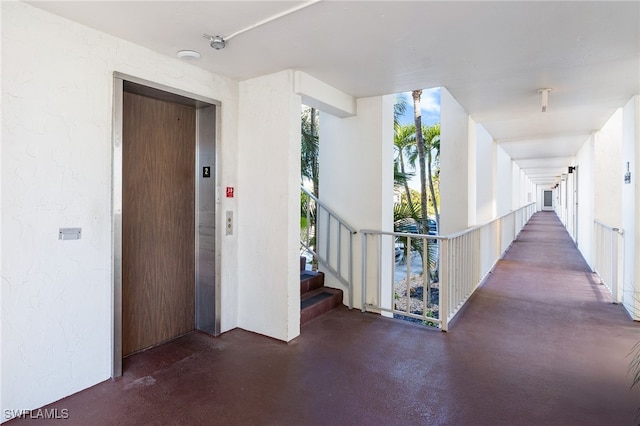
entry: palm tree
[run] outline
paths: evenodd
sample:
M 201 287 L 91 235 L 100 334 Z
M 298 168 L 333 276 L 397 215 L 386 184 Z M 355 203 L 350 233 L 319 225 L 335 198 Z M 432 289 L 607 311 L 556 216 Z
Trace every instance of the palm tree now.
M 423 271 L 430 271 L 437 267 L 438 261 L 438 245 L 427 239 L 426 258 L 424 257 L 425 253 L 422 238 L 412 238 L 409 248 L 406 237 L 398 237 L 396 241 L 403 244 L 405 248 L 402 257 L 406 259 L 410 251 L 417 252 L 421 258 L 423 267 Z M 405 203 L 398 203 L 394 205 L 393 213 L 394 219 L 394 232 L 405 232 L 413 226 L 417 226 L 420 233 L 424 234 L 428 233 L 428 230 L 420 230 L 420 224 L 423 223 L 423 215 L 419 208 L 411 207 Z M 437 281 L 437 270 L 436 274 L 431 278 Z
M 396 96 L 394 102 L 394 130 L 401 125 L 400 119 L 405 112 L 408 107 L 408 104 L 404 96 Z
M 439 231 L 440 213 L 439 215 L 438 201 L 436 197 L 434 186 L 434 179 L 433 167 L 434 163 L 439 163 L 440 147 L 440 124 L 438 123 L 434 125 L 427 127 L 423 130 L 425 146 L 427 154 L 427 162 L 429 187 L 437 228 Z
M 319 194 L 319 164 L 318 160 L 319 148 L 319 137 L 318 133 L 319 123 L 319 114 L 316 109 L 303 106 L 301 117 L 301 178 L 309 179 L 312 183 L 313 187 L 311 192 L 317 198 Z M 313 251 L 315 251 L 316 241 L 316 236 L 318 232 L 317 226 L 316 207 L 315 202 L 311 201 L 306 193 L 301 193 L 301 216 L 300 220 L 301 224 L 300 230 L 301 240 Z M 312 269 L 317 270 L 317 259 L 315 256 L 312 262 Z M 309 240 L 305 241 L 308 235 Z
M 395 127 L 394 138 L 394 147 L 396 151 L 396 156 L 394 160 L 394 170 L 398 170 L 397 177 L 394 174 L 394 182 L 398 185 L 403 185 L 407 197 L 407 201 L 411 209 L 413 208 L 408 180 L 413 176 L 413 173 L 407 171 L 405 156 L 412 157 L 412 152 L 415 148 L 415 130 L 413 125 L 399 125 Z
M 428 209 L 426 183 L 426 166 L 425 168 L 426 159 L 424 142 L 422 130 L 421 117 L 421 111 L 420 102 L 422 90 L 413 90 L 412 94 L 414 105 L 415 137 L 415 141 L 417 149 L 419 166 L 421 195 L 421 209 L 422 213 L 421 217 L 423 230 L 428 230 L 428 220 L 427 213 Z
M 319 190 L 319 165 L 318 161 L 319 145 L 318 128 L 319 116 L 318 111 L 314 108 L 309 108 L 303 107 L 301 118 L 301 176 L 310 180 L 313 185 L 313 194 L 318 198 Z

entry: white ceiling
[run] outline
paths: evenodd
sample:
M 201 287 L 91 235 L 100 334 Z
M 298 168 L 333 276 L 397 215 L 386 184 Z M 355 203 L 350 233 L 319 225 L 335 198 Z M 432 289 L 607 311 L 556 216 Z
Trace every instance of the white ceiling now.
M 43 9 L 170 56 L 183 49 L 197 50 L 203 55 L 194 65 L 238 81 L 287 69 L 302 70 L 355 97 L 373 96 L 440 86 L 446 87 L 477 123 L 481 123 L 536 183 L 551 184 L 566 168 L 584 141 L 635 94 L 640 93 L 640 2 L 516 1 L 512 2 L 354 1 L 322 1 L 231 38 L 224 50 L 213 50 L 202 34 L 227 36 L 303 3 L 277 1 L 214 1 L 68 2 L 28 2 Z M 541 113 L 539 88 L 551 88 L 548 112 Z

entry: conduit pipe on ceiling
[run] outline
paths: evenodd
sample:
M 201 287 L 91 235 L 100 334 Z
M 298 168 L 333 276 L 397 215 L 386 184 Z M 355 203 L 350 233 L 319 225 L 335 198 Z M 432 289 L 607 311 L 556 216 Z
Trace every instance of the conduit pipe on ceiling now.
M 237 31 L 225 37 L 219 36 L 211 36 L 207 34 L 203 34 L 203 36 L 211 41 L 211 47 L 217 50 L 222 50 L 225 46 L 227 41 L 236 36 L 271 22 L 317 3 L 322 0 L 312 0 L 307 2 L 286 10 L 277 14 L 255 23 L 247 27 Z
M 237 31 L 223 38 L 227 41 L 232 38 L 243 33 L 256 28 L 273 21 L 308 7 L 321 1 L 322 0 L 312 0 L 284 11 L 260 21 L 249 26 L 243 29 Z

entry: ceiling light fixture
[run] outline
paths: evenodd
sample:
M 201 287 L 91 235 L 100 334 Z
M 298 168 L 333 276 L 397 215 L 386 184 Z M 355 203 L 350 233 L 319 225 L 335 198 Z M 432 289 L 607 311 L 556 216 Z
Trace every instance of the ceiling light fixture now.
M 210 41 L 210 46 L 216 50 L 220 50 L 224 48 L 226 44 L 226 41 L 224 37 L 220 36 L 211 36 L 203 33 L 203 37 L 209 39 Z
M 243 33 L 288 15 L 317 3 L 322 0 L 312 0 L 298 6 L 288 9 L 273 16 L 267 18 L 235 32 L 225 37 L 217 35 L 218 36 L 211 36 L 203 33 L 203 37 L 209 40 L 211 47 L 217 50 L 221 50 L 226 46 L 226 42 L 232 38 Z
M 191 50 L 182 50 L 177 52 L 178 59 L 179 58 L 185 60 L 198 60 L 201 56 L 199 52 Z
M 542 97 L 542 106 L 541 110 L 542 112 L 546 112 L 548 105 L 548 97 L 549 91 L 550 93 L 552 89 L 548 88 L 541 88 L 543 89 L 538 89 L 538 93 L 541 93 Z

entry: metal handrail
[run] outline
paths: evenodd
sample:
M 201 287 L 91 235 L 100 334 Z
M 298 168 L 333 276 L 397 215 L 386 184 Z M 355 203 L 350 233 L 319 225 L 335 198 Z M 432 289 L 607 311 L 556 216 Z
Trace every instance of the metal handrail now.
M 624 231 L 621 229 L 617 227 L 613 227 L 605 223 L 598 220 L 594 220 L 594 223 L 606 229 L 611 231 L 616 232 L 620 235 L 624 235 Z
M 457 237 L 481 228 L 488 226 L 513 214 L 523 210 L 536 204 L 535 202 L 531 202 L 521 207 L 516 210 L 512 210 L 504 214 L 485 223 L 471 227 L 461 231 L 451 234 L 445 236 L 450 239 Z
M 306 241 L 301 239 L 300 244 L 307 251 L 329 272 L 341 283 L 346 287 L 349 300 L 348 306 L 351 310 L 353 307 L 353 236 L 357 231 L 329 208 L 307 189 L 301 186 L 301 191 L 308 196 L 306 212 L 307 212 L 307 218 Z M 326 214 L 326 227 L 324 237 L 325 247 L 319 247 L 319 242 L 317 229 L 318 223 L 316 222 L 316 229 L 314 229 L 314 235 L 316 239 L 315 247 L 310 244 L 311 236 L 310 224 L 311 222 L 310 205 L 312 201 L 316 203 L 316 221 L 318 221 L 323 214 Z M 347 230 L 348 238 L 346 242 L 346 272 L 342 262 L 343 252 L 343 230 Z M 337 242 L 335 250 L 331 243 L 334 236 Z M 336 223 L 337 227 L 332 235 L 332 223 Z
M 598 220 L 594 220 L 593 268 L 600 278 L 601 282 L 608 288 L 612 296 L 614 303 L 619 303 L 623 302 L 623 297 L 622 284 L 620 280 L 621 274 L 619 273 L 623 270 L 624 254 L 619 257 L 619 251 L 624 251 L 624 231 L 619 228 L 611 226 Z
M 307 189 L 301 186 L 301 190 L 317 203 L 320 206 L 344 225 L 345 228 L 349 230 L 353 234 L 357 233 L 356 229 L 347 224 L 344 220 L 330 209 L 321 201 L 313 194 Z
M 362 237 L 362 311 L 387 312 L 420 319 L 426 322 L 437 323 L 443 331 L 447 331 L 449 323 L 488 275 L 494 266 L 518 235 L 535 211 L 535 203 L 528 204 L 483 224 L 469 228 L 463 231 L 444 236 L 372 230 L 360 230 Z M 395 281 L 391 285 L 392 299 L 383 303 L 391 303 L 391 308 L 383 307 L 381 275 L 377 272 L 377 296 L 373 304 L 367 302 L 367 282 L 369 274 L 367 262 L 368 256 L 368 240 L 370 236 L 378 236 L 378 257 L 382 254 L 382 236 L 403 237 L 408 239 L 406 246 L 410 247 L 411 238 L 423 239 L 423 251 L 427 246 L 427 241 L 436 240 L 438 245 L 439 305 L 438 304 L 439 318 L 429 317 L 424 300 L 422 315 L 411 314 L 408 307 L 411 300 L 407 286 L 407 309 L 402 311 L 395 309 L 394 294 Z M 430 290 L 430 265 L 426 274 L 423 270 L 423 295 Z M 406 280 L 408 284 L 412 276 L 408 265 Z M 395 260 L 392 267 L 392 274 L 395 274 Z

